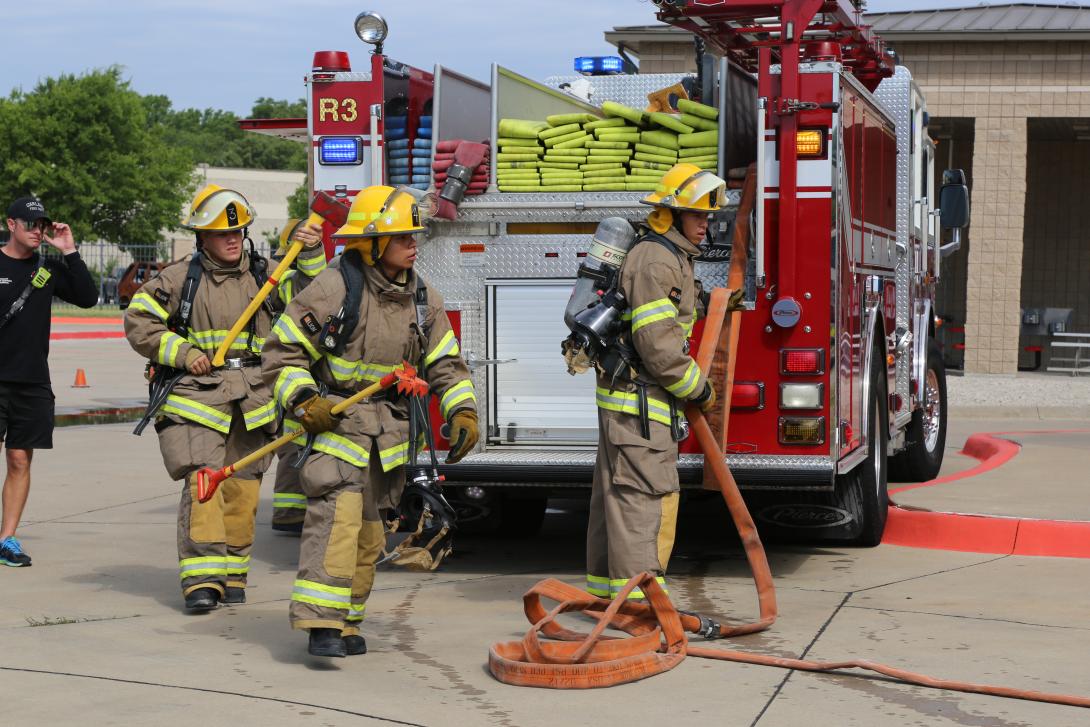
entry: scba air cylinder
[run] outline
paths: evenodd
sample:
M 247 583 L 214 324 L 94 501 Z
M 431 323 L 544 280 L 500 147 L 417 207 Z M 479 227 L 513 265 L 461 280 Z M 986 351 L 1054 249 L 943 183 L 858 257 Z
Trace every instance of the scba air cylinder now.
M 575 330 L 575 316 L 600 300 L 600 293 L 611 287 L 624 260 L 636 237 L 635 231 L 628 221 L 619 217 L 610 217 L 602 220 L 594 234 L 591 247 L 579 268 L 576 282 L 565 310 L 564 321 L 570 330 Z

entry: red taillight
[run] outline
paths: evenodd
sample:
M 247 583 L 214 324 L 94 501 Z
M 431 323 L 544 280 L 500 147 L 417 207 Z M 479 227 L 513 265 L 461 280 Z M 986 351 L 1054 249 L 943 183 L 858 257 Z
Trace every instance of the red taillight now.
M 764 386 L 763 382 L 735 382 L 732 389 L 731 404 L 731 409 L 754 409 L 758 410 L 764 408 Z
M 816 375 L 824 372 L 824 352 L 820 349 L 787 349 L 781 351 L 781 373 L 791 375 Z

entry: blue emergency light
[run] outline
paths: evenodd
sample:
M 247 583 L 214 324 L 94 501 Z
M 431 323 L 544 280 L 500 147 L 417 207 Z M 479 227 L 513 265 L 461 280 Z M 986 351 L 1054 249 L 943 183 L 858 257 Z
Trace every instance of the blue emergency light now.
M 357 165 L 363 163 L 362 143 L 358 137 L 322 137 L 319 141 L 319 160 L 322 165 Z
M 603 75 L 620 74 L 624 72 L 624 63 L 623 59 L 617 56 L 584 56 L 582 57 L 576 57 L 574 61 L 574 70 L 584 75 Z

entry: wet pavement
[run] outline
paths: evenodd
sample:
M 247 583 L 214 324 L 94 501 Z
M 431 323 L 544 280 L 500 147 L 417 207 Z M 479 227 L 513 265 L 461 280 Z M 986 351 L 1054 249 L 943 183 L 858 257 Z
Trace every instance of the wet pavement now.
M 333 662 L 307 656 L 304 635 L 288 629 L 287 608 L 299 540 L 270 530 L 271 475 L 263 486 L 247 604 L 196 617 L 182 614 L 174 542 L 178 489 L 163 473 L 154 434 L 133 437 L 130 424 L 58 428 L 55 450 L 37 453 L 30 501 L 19 533 L 35 564 L 29 569 L 0 568 L 0 652 L 5 694 L 0 722 L 13 725 L 92 724 L 137 725 L 546 725 L 671 723 L 800 727 L 897 725 L 1007 727 L 1018 725 L 1090 725 L 1090 710 L 925 689 L 861 675 L 822 675 L 690 658 L 668 673 L 608 690 L 556 691 L 504 686 L 486 670 L 490 643 L 520 638 L 527 628 L 520 595 L 540 578 L 555 577 L 578 586 L 583 578 L 584 501 L 555 500 L 540 534 L 520 540 L 459 537 L 456 552 L 436 574 L 381 570 L 364 625 L 370 653 Z M 773 655 L 819 659 L 864 658 L 942 677 L 1054 692 L 1090 695 L 1089 559 L 956 552 L 887 545 L 866 549 L 769 543 L 768 554 L 777 589 L 780 618 L 770 630 L 722 645 Z M 971 480 L 907 491 L 894 498 L 917 507 L 1052 518 L 1087 516 L 1086 435 L 1019 434 L 1020 452 L 1002 466 Z M 754 619 L 757 602 L 748 568 L 720 501 L 707 495 L 692 498 L 682 509 L 678 542 L 668 575 L 678 606 L 733 621 Z M 113 341 L 55 343 L 52 352 L 59 406 L 93 407 L 141 397 L 140 360 Z M 1019 421 L 957 418 L 952 421 L 945 475 L 965 470 L 976 463 L 954 454 L 972 433 L 1035 429 L 1090 429 L 1090 421 Z M 76 365 L 86 367 L 91 389 L 61 389 L 59 375 Z

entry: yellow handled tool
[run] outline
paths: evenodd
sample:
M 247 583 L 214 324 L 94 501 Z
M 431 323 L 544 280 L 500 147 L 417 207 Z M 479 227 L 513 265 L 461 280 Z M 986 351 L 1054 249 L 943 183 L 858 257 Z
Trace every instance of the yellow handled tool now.
M 300 436 L 298 431 L 284 434 L 263 447 L 220 469 L 202 468 L 197 473 L 197 498 L 200 503 L 204 503 L 211 499 L 221 483 L 237 471 L 257 461 Z M 341 414 L 349 407 L 367 397 L 396 384 L 398 392 L 407 396 L 424 396 L 428 390 L 428 383 L 417 376 L 416 368 L 406 362 L 378 381 L 332 407 L 331 412 L 335 415 Z
M 290 267 L 302 250 L 304 243 L 298 240 L 294 240 L 283 258 L 262 287 L 228 332 L 226 337 L 216 350 L 212 360 L 212 365 L 218 367 L 223 365 L 228 351 L 243 329 L 247 325 L 268 296 L 277 287 L 282 276 Z M 313 211 L 304 224 L 308 226 L 312 225 L 319 226 L 323 221 L 323 217 Z
M 303 243 L 296 240 L 261 289 L 229 331 L 225 339 L 216 350 L 211 364 L 218 367 L 223 365 L 230 347 L 267 297 L 278 284 L 282 276 L 294 261 L 303 247 Z M 337 227 L 343 226 L 347 221 L 348 207 L 326 193 L 317 191 L 310 205 L 311 213 L 304 224 L 319 226 L 324 220 Z

